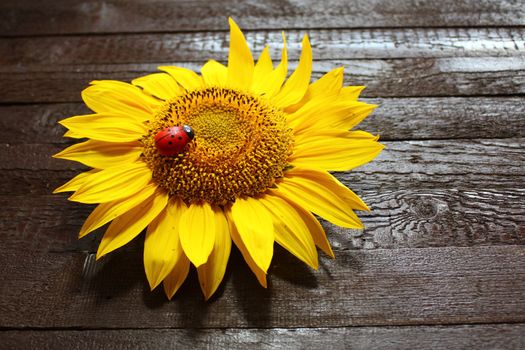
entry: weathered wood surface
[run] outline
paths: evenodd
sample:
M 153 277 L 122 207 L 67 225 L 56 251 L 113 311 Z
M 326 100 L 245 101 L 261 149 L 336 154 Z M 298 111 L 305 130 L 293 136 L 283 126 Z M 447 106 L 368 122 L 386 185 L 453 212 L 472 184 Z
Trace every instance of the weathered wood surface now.
M 436 324 L 508 323 L 525 322 L 525 305 L 522 300 L 525 277 L 524 262 L 525 246 L 489 246 L 485 247 L 355 250 L 336 250 L 337 260 L 321 257 L 319 271 L 313 271 L 288 253 L 277 249 L 269 274 L 269 289 L 260 286 L 237 252 L 232 255 L 224 282 L 210 303 L 204 302 L 193 271 L 175 300 L 168 302 L 160 288 L 150 293 L 143 271 L 141 240 L 134 240 L 131 244 L 100 261 L 95 261 L 94 254 L 73 252 L 59 253 L 40 253 L 21 244 L 2 245 L 0 257 L 4 278 L 0 287 L 1 297 L 2 326 L 12 328 L 26 327 L 135 328 L 163 328 L 170 327 L 209 328 L 252 327 L 256 328 L 293 327 L 327 327 Z
M 469 326 L 416 326 L 394 327 L 364 327 L 269 329 L 214 329 L 198 330 L 194 329 L 107 330 L 7 331 L 2 334 L 2 340 L 6 348 L 40 348 L 59 349 L 66 348 L 72 350 L 102 348 L 113 349 L 192 348 L 211 348 L 241 350 L 255 347 L 259 349 L 305 349 L 313 346 L 325 349 L 375 349 L 379 350 L 402 349 L 432 349 L 436 350 L 469 349 L 489 350 L 500 349 L 519 349 L 525 347 L 525 326 L 521 324 L 488 324 Z
M 315 62 L 311 78 L 317 79 L 329 70 L 341 66 L 346 66 L 345 85 L 367 85 L 362 96 L 371 97 L 440 96 L 501 95 L 525 94 L 525 60 L 521 57 L 486 58 L 474 57 L 422 58 L 371 60 L 362 59 L 325 61 Z M 54 66 L 28 65 L 0 71 L 0 103 L 61 102 L 80 102 L 80 93 L 92 80 L 111 79 L 130 81 L 136 77 L 156 72 L 159 65 L 172 63 L 199 71 L 202 64 L 179 62 L 160 62 L 144 64 L 93 64 Z
M 428 29 L 372 29 L 364 31 L 352 30 L 337 31 L 331 30 L 312 31 L 311 39 L 316 60 L 313 75 L 315 79 L 333 67 L 347 66 L 346 84 L 367 84 L 364 96 L 427 96 L 512 95 L 525 93 L 525 49 L 524 30 L 520 28 L 503 28 L 496 31 L 474 28 L 432 28 Z M 116 79 L 129 81 L 138 76 L 155 72 L 158 65 L 177 64 L 198 70 L 203 62 L 210 58 L 222 61 L 227 59 L 227 33 L 202 32 L 198 33 L 118 35 L 28 38 L 4 38 L 0 40 L 0 103 L 73 102 L 81 100 L 79 92 L 93 79 Z M 280 43 L 280 31 L 247 33 L 256 53 L 261 51 L 265 43 Z M 294 30 L 289 33 L 288 41 L 291 58 L 295 60 L 300 50 L 299 45 L 304 31 Z M 275 55 L 280 44 L 272 46 Z
M 379 134 L 382 140 L 460 139 L 502 138 L 525 137 L 525 104 L 522 97 L 477 97 L 463 98 L 459 97 L 437 98 L 428 97 L 426 98 L 397 98 L 363 99 L 364 102 L 379 104 L 378 108 L 357 127 L 375 134 Z M 20 143 L 26 144 L 35 143 L 72 143 L 71 139 L 61 137 L 65 130 L 57 121 L 71 116 L 92 113 L 87 107 L 80 103 L 61 103 L 59 104 L 37 104 L 0 106 L 0 142 L 12 145 Z M 24 128 L 18 127 L 20 122 L 24 123 Z
M 525 46 L 525 29 L 518 27 L 509 28 L 438 28 L 354 29 L 328 30 L 324 29 L 306 30 L 285 30 L 290 60 L 297 60 L 300 52 L 300 46 L 303 35 L 308 34 L 311 42 L 315 60 L 420 58 L 473 57 L 523 57 Z M 48 65 L 148 63 L 165 62 L 201 62 L 211 58 L 223 61 L 227 61 L 229 44 L 229 32 L 224 32 L 205 32 L 162 34 L 134 34 L 124 35 L 114 34 L 91 36 L 80 35 L 74 36 L 51 36 L 18 38 L 1 38 L 0 43 L 0 63 L 4 72 L 12 66 L 37 64 Z M 272 31 L 246 31 L 246 37 L 252 50 L 257 54 L 261 52 L 265 45 L 269 45 L 272 57 L 279 58 L 282 45 L 281 30 Z
M 227 30 L 226 16 L 232 16 L 238 20 L 241 26 L 247 29 L 303 28 L 394 27 L 483 26 L 516 26 L 525 24 L 525 11 L 520 1 L 504 0 L 495 1 L 483 0 L 454 1 L 450 0 L 438 2 L 426 0 L 416 2 L 409 0 L 390 1 L 386 0 L 359 0 L 350 2 L 343 0 L 318 1 L 314 0 L 288 1 L 271 0 L 262 2 L 254 0 L 244 1 L 227 0 L 223 1 L 175 1 L 163 0 L 152 2 L 145 0 L 122 1 L 118 0 L 95 1 L 74 3 L 62 0 L 47 1 L 45 6 L 30 0 L 4 0 L 0 14 L 0 33 L 6 36 L 83 33 L 182 31 L 201 30 Z

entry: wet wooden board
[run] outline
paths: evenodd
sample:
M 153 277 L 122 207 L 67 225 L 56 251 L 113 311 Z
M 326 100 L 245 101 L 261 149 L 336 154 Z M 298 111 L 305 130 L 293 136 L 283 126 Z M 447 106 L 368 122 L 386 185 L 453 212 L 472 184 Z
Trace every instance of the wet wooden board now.
M 175 299 L 168 303 L 161 288 L 150 293 L 143 271 L 141 240 L 136 240 L 97 263 L 93 254 L 72 252 L 60 253 L 41 253 L 16 243 L 3 245 L 0 261 L 10 278 L 0 286 L 3 297 L 0 301 L 4 327 L 156 328 L 175 327 L 206 328 L 225 327 L 339 327 L 343 326 L 490 323 L 524 322 L 525 307 L 521 299 L 525 275 L 523 260 L 524 246 L 491 246 L 483 247 L 356 250 L 338 250 L 335 261 L 321 256 L 319 271 L 313 271 L 288 253 L 277 248 L 269 274 L 269 289 L 260 286 L 237 252 L 231 256 L 225 281 L 210 303 L 204 302 L 194 273 L 190 276 Z M 39 298 L 30 298 L 36 293 Z
M 313 64 L 312 79 L 318 79 L 329 70 L 342 66 L 348 67 L 344 85 L 367 85 L 362 95 L 368 97 L 447 96 L 496 95 L 516 95 L 525 93 L 525 60 L 521 57 L 488 58 L 471 57 L 451 58 L 369 59 L 321 61 Z M 80 102 L 80 91 L 87 87 L 90 81 L 104 79 L 112 79 L 130 81 L 136 77 L 158 72 L 157 67 L 163 64 L 176 64 L 199 71 L 202 64 L 179 62 L 159 62 L 144 64 L 120 64 L 102 65 L 94 64 L 55 66 L 27 65 L 5 72 L 0 72 L 0 103 L 61 102 Z
M 314 346 L 330 349 L 344 348 L 349 349 L 409 349 L 420 348 L 442 350 L 470 348 L 483 350 L 504 349 L 520 349 L 524 344 L 525 325 L 521 324 L 488 324 L 484 325 L 379 327 L 300 328 L 254 329 L 209 329 L 203 330 L 187 329 L 117 330 L 68 330 L 46 331 L 33 330 L 25 331 L 8 331 L 3 334 L 2 339 L 5 346 L 9 348 L 21 347 L 30 348 L 40 347 L 45 344 L 52 348 L 82 349 L 91 348 L 124 349 L 134 348 L 138 349 L 161 348 L 214 348 L 243 350 L 249 347 L 256 347 L 260 349 L 273 349 L 277 348 L 298 349 Z
M 426 0 L 415 3 L 409 0 L 399 0 L 394 2 L 386 0 L 358 0 L 350 2 L 343 0 L 317 1 L 313 0 L 287 1 L 272 0 L 264 2 L 253 0 L 239 2 L 234 0 L 216 1 L 173 1 L 163 0 L 152 3 L 147 0 L 120 1 L 112 0 L 71 3 L 59 0 L 47 1 L 45 6 L 33 1 L 5 0 L 2 5 L 3 10 L 0 14 L 0 32 L 6 35 L 30 35 L 84 33 L 181 31 L 204 30 L 227 30 L 227 16 L 233 16 L 243 28 L 250 29 L 312 28 L 385 27 L 492 26 L 516 26 L 525 24 L 525 11 L 520 1 L 504 0 L 495 1 L 487 0 L 471 0 L 458 2 L 451 0 L 439 2 Z
M 297 60 L 300 54 L 302 37 L 308 33 L 315 60 L 370 59 L 401 58 L 500 57 L 522 57 L 525 46 L 525 30 L 519 27 L 491 29 L 481 28 L 423 28 L 339 29 L 285 30 L 289 60 Z M 82 35 L 4 38 L 0 39 L 0 57 L 1 71 L 14 69 L 13 65 L 32 65 L 110 64 L 205 61 L 211 58 L 221 61 L 227 61 L 229 45 L 229 32 L 206 32 L 158 34 L 110 34 L 91 36 Z M 280 59 L 280 52 L 282 48 L 282 33 L 279 29 L 274 31 L 246 31 L 245 35 L 256 58 L 267 44 L 271 53 L 275 60 Z
M 366 85 L 363 96 L 428 96 L 513 95 L 523 93 L 525 84 L 525 42 L 523 28 L 504 28 L 490 31 L 484 28 L 431 28 L 421 29 L 312 30 L 311 38 L 315 60 L 313 75 L 316 79 L 331 69 L 341 66 L 347 67 L 345 84 Z M 59 102 L 80 101 L 80 92 L 91 80 L 108 79 L 131 80 L 135 77 L 155 72 L 159 65 L 178 64 L 198 71 L 203 62 L 211 58 L 221 61 L 227 60 L 228 33 L 201 32 L 197 33 L 112 35 L 93 36 L 51 37 L 0 39 L 0 103 Z M 247 37 L 257 56 L 267 42 L 272 44 L 273 57 L 278 57 L 281 40 L 279 31 L 248 33 Z M 292 70 L 300 50 L 301 37 L 306 31 L 291 30 L 288 39 Z

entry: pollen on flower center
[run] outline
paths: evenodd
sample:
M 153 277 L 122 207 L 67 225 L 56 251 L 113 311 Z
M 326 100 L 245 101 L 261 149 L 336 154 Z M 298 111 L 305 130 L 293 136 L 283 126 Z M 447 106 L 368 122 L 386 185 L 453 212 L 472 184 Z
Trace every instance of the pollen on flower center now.
M 242 196 L 255 196 L 263 192 L 274 184 L 275 179 L 282 176 L 292 149 L 292 134 L 283 112 L 261 99 L 245 93 L 225 88 L 212 87 L 201 90 L 192 91 L 167 102 L 150 122 L 148 134 L 143 137 L 144 151 L 143 156 L 145 161 L 152 170 L 154 180 L 172 196 L 178 196 L 188 203 L 204 201 L 217 205 L 224 205 Z M 173 156 L 163 156 L 158 153 L 154 140 L 155 135 L 166 127 L 184 124 L 191 126 L 195 134 L 193 141 L 187 145 L 185 151 Z

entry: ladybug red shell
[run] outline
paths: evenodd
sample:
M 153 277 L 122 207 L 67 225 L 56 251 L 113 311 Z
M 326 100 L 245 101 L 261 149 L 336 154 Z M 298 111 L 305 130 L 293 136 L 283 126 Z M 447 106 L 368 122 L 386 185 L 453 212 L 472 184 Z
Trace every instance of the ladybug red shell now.
M 194 137 L 194 133 L 191 127 L 187 125 L 177 126 L 168 127 L 158 132 L 155 137 L 155 141 L 156 147 L 158 151 L 161 155 L 168 156 L 172 156 L 181 152 L 185 147 Z

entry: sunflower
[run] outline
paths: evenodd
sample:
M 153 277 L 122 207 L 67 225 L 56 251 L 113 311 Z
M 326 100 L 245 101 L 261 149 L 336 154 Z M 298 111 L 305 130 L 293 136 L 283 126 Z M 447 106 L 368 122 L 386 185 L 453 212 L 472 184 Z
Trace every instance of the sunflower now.
M 200 75 L 186 68 L 175 66 L 160 66 L 160 72 L 138 78 L 129 83 L 109 80 L 94 81 L 82 93 L 83 102 L 95 113 L 68 118 L 59 122 L 68 129 L 64 136 L 84 140 L 65 149 L 53 157 L 80 162 L 92 169 L 76 176 L 54 192 L 74 191 L 69 200 L 97 205 L 80 229 L 80 238 L 110 222 L 97 250 L 97 259 L 128 243 L 146 229 L 143 257 L 146 275 L 152 290 L 162 282 L 166 295 L 171 299 L 186 278 L 191 264 L 196 267 L 201 288 L 206 300 L 211 297 L 223 279 L 233 241 L 262 286 L 267 287 L 266 274 L 272 260 L 274 241 L 314 269 L 318 267 L 317 246 L 330 257 L 334 256 L 324 231 L 315 214 L 336 225 L 348 228 L 364 227 L 353 210 L 370 210 L 357 195 L 338 181 L 329 171 L 347 171 L 372 160 L 383 148 L 376 136 L 352 129 L 376 107 L 356 100 L 363 86 L 343 86 L 343 68 L 333 69 L 311 85 L 312 52 L 308 37 L 304 37 L 298 66 L 288 78 L 288 60 L 284 34 L 280 63 L 275 68 L 266 46 L 255 64 L 241 30 L 230 18 L 230 46 L 227 66 L 212 59 L 202 66 Z

